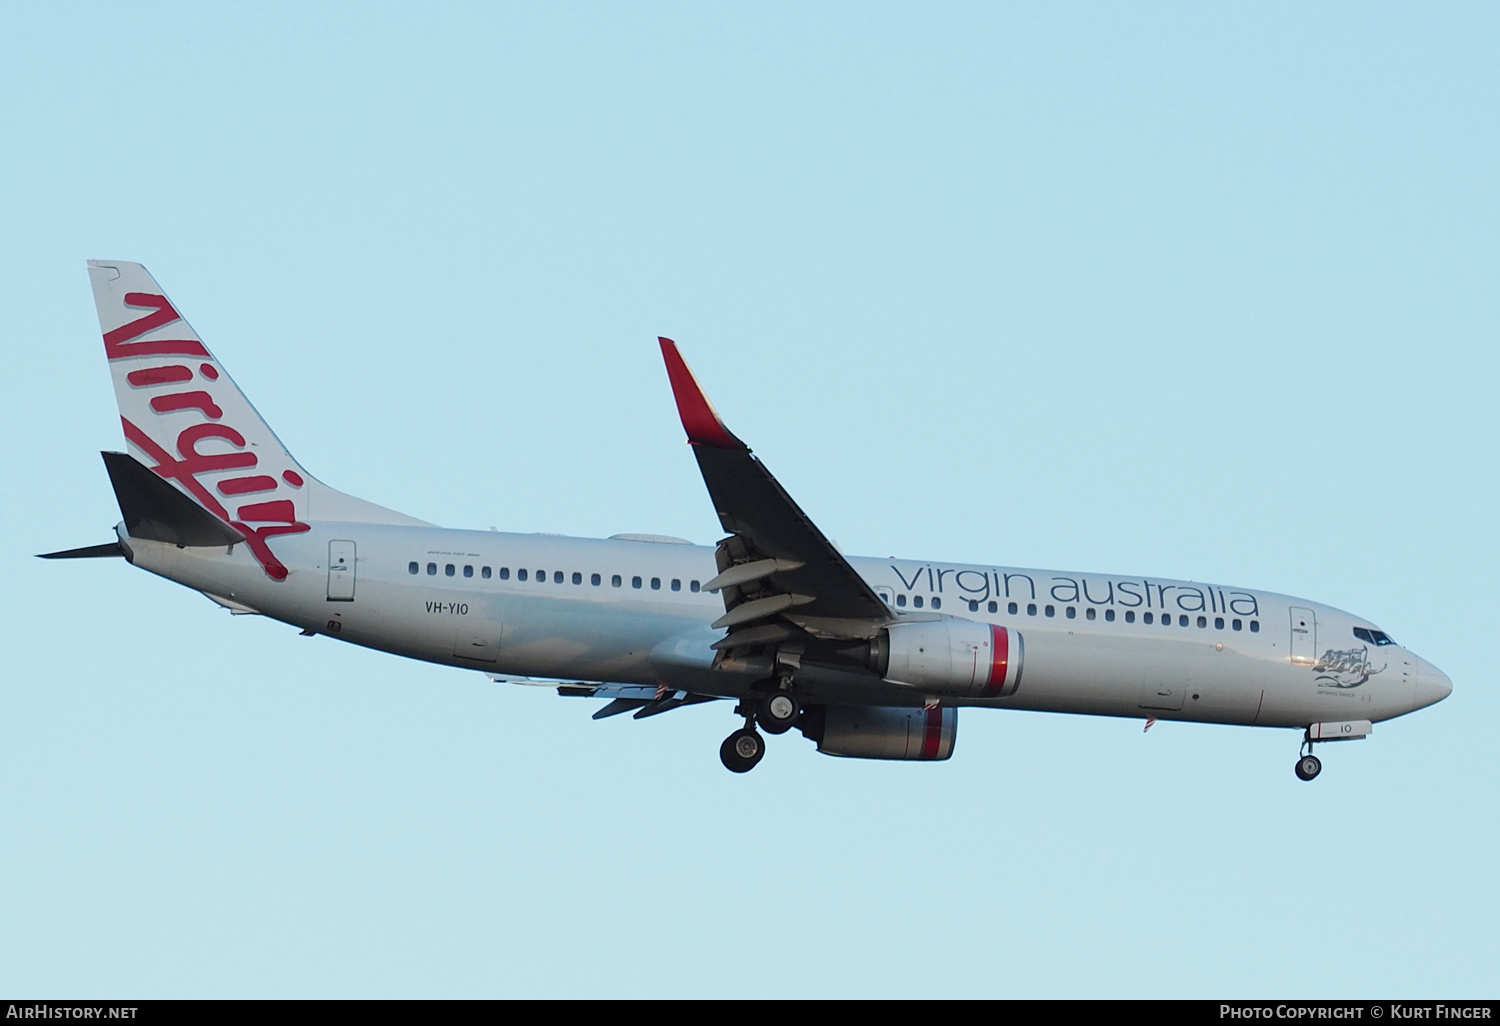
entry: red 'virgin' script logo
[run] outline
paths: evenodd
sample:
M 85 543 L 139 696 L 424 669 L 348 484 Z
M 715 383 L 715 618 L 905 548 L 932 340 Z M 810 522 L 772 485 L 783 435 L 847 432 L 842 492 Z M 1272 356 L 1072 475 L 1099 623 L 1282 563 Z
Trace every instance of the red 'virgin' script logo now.
M 238 531 L 269 577 L 280 582 L 288 576 L 287 568 L 271 551 L 266 541 L 276 535 L 306 532 L 311 526 L 297 519 L 294 501 L 287 498 L 251 501 L 237 507 L 234 517 L 200 480 L 198 475 L 256 468 L 259 461 L 255 452 L 246 449 L 246 438 L 231 425 L 216 423 L 224 414 L 209 390 L 221 375 L 212 363 L 204 363 L 197 369 L 203 380 L 200 388 L 154 396 L 148 405 L 157 416 L 184 410 L 198 410 L 207 420 L 184 428 L 175 439 L 175 457 L 122 414 L 122 423 L 127 439 L 157 462 L 152 469 L 163 478 L 177 482 L 205 508 Z M 108 360 L 171 355 L 213 359 L 201 342 L 191 339 L 132 341 L 146 333 L 181 319 L 164 295 L 127 292 L 124 305 L 154 311 L 103 335 Z M 249 474 L 218 481 L 215 487 L 222 496 L 246 496 L 279 491 L 283 484 L 297 490 L 305 483 L 301 475 L 289 469 L 282 472 L 280 481 L 265 474 Z M 191 382 L 195 375 L 190 367 L 174 365 L 133 371 L 126 377 L 133 387 L 151 387 Z M 242 451 L 199 452 L 198 445 L 210 438 Z

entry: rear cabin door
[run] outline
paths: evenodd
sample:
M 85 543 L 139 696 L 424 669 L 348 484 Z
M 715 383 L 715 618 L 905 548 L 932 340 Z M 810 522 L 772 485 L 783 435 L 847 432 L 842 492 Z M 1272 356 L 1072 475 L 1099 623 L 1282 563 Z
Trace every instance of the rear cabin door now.
M 1290 639 L 1291 662 L 1298 665 L 1313 665 L 1316 661 L 1316 623 L 1314 610 L 1302 607 L 1290 607 Z
M 353 601 L 355 596 L 356 574 L 356 543 L 351 540 L 331 540 L 329 544 L 329 558 L 327 588 L 327 601 Z

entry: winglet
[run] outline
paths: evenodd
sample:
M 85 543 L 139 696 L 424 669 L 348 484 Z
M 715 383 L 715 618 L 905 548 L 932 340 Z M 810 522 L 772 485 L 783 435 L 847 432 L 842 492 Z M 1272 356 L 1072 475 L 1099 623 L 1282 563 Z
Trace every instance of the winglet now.
M 658 338 L 681 420 L 690 444 L 727 449 L 745 449 L 745 445 L 726 428 L 700 387 L 678 351 L 675 342 L 665 337 Z

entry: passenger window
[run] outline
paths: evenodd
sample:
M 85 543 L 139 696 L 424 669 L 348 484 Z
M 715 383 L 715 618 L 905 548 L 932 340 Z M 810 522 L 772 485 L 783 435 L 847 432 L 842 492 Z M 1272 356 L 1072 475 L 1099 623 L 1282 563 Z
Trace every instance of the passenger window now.
M 1234 631 L 1242 631 L 1242 621 L 1239 619 L 1233 619 L 1231 626 Z
M 1014 602 L 1010 602 L 1007 607 L 1008 613 L 1013 615 L 1017 614 L 1018 610 L 1018 605 Z
M 414 561 L 409 563 L 409 574 L 416 575 L 419 571 L 419 563 Z
M 1069 606 L 1065 608 L 1065 614 L 1068 619 L 1072 619 L 1076 618 L 1076 611 L 1075 607 Z
M 922 608 L 923 606 L 924 600 L 922 596 L 914 596 L 912 601 L 915 608 Z
M 1200 615 L 1196 618 L 1197 622 L 1197 627 L 1202 628 L 1206 628 L 1207 624 L 1207 619 L 1205 615 Z
M 602 580 L 601 575 L 597 573 L 592 573 L 590 580 L 592 586 L 600 586 Z
M 994 600 L 987 603 L 987 611 L 993 614 L 998 612 L 998 605 Z M 1015 612 L 1013 605 L 1010 612 Z
M 1147 625 L 1153 624 L 1153 613 L 1147 612 L 1142 615 L 1142 622 Z
M 446 576 L 451 577 L 455 575 L 455 564 L 446 564 L 444 570 Z
M 1224 629 L 1225 624 L 1223 617 L 1215 617 L 1215 629 L 1220 630 Z
M 941 608 L 942 601 L 940 597 L 933 597 L 931 601 L 931 607 L 935 609 Z
M 898 594 L 896 597 L 896 603 L 898 607 L 904 607 L 907 603 L 905 594 Z
M 572 583 L 575 585 L 581 585 L 583 579 L 581 573 L 576 571 L 572 573 Z
M 1260 628 L 1259 624 L 1257 620 L 1251 620 L 1249 625 L 1251 633 L 1258 633 Z
M 622 577 L 617 574 L 612 576 L 611 582 L 613 587 L 617 588 L 622 587 Z
M 1105 621 L 1112 622 L 1116 619 L 1115 609 L 1105 609 Z
M 639 575 L 632 578 L 632 587 L 639 590 L 642 586 L 642 579 Z
M 501 567 L 499 573 L 499 578 L 502 580 L 508 580 L 510 577 L 510 571 L 508 567 Z
M 660 590 L 661 586 L 661 579 L 654 576 L 651 580 L 650 585 L 652 590 Z
M 680 592 L 681 588 L 681 579 L 672 579 L 670 586 L 672 591 L 676 592 Z
M 1135 612 L 1132 610 L 1127 610 L 1125 614 L 1125 623 L 1135 623 Z
M 971 612 L 978 612 L 978 602 L 975 600 L 967 600 L 970 613 Z
M 1185 614 L 1181 614 L 1178 619 L 1179 621 L 1179 626 L 1184 627 L 1189 627 L 1189 617 Z
M 517 580 L 523 582 L 528 580 L 528 571 L 523 568 L 517 570 Z
M 560 584 L 564 583 L 564 573 L 560 571 L 554 571 L 553 578 L 553 583 Z
M 699 580 L 690 580 L 690 591 L 693 593 L 699 593 L 701 586 Z
M 1026 610 L 1028 616 L 1035 616 L 1037 613 L 1037 608 L 1035 603 L 1028 603 Z
M 1055 607 L 1049 604 L 1045 606 L 1044 612 L 1047 617 L 1055 617 Z
M 492 576 L 492 569 L 488 566 L 483 566 L 481 569 L 481 577 L 484 579 L 490 579 Z
M 474 569 L 472 565 L 465 565 L 463 571 L 463 576 L 467 578 L 472 578 L 474 573 Z
M 1090 606 L 1086 611 L 1086 619 L 1091 621 L 1096 619 L 1097 615 L 1096 610 Z
M 428 562 L 426 571 L 428 575 L 436 575 L 437 571 L 437 567 L 436 563 Z

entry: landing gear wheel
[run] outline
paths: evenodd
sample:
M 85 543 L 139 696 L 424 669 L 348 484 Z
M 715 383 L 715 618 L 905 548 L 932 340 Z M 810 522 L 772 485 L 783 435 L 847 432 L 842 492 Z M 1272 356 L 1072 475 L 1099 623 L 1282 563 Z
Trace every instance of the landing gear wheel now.
M 742 728 L 729 735 L 721 745 L 720 752 L 721 760 L 726 768 L 733 772 L 744 773 L 754 768 L 764 755 L 765 747 L 764 740 L 754 729 Z
M 1321 761 L 1314 755 L 1305 755 L 1298 759 L 1295 768 L 1297 778 L 1304 781 L 1310 781 L 1319 775 L 1321 771 Z
M 784 733 L 794 725 L 800 712 L 800 707 L 795 697 L 789 691 L 779 690 L 768 694 L 759 702 L 756 718 L 761 728 L 769 734 L 776 735 Z

